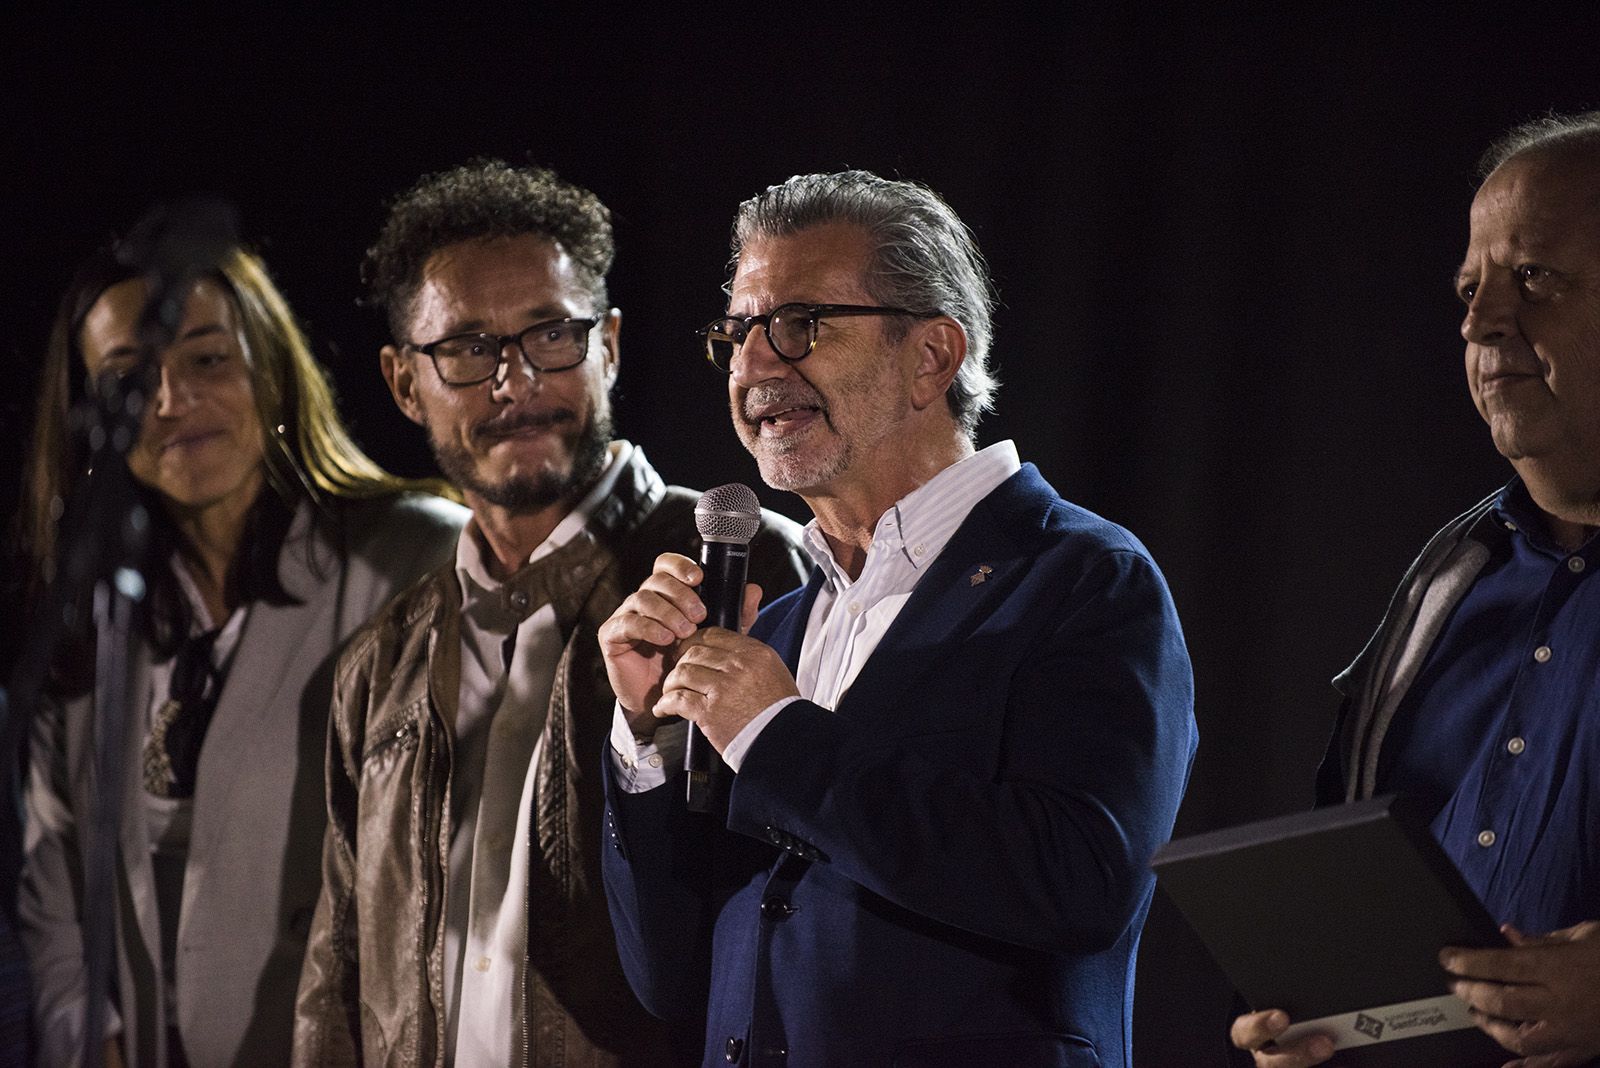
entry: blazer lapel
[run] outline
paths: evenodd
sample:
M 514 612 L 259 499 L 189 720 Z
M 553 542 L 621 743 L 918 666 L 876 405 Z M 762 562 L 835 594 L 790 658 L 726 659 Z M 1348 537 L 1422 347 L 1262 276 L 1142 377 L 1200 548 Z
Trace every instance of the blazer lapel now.
M 772 625 L 772 630 L 768 633 L 760 620 L 752 629 L 753 635 L 759 638 L 776 651 L 792 673 L 796 672 L 807 624 L 824 579 L 822 570 L 814 565 L 807 583 L 799 597 L 794 600 L 785 614 Z
M 978 503 L 924 575 L 835 711 L 885 729 L 893 729 L 892 716 L 886 715 L 907 686 L 944 662 L 989 619 L 1026 578 L 1034 556 L 1023 533 L 1041 527 L 1054 497 L 1030 464 Z
M 250 784 L 259 776 L 293 778 L 302 717 L 301 696 L 313 674 L 322 669 L 338 639 L 338 605 L 343 588 L 343 567 L 335 548 L 324 536 L 309 529 L 309 510 L 303 505 L 280 556 L 280 576 L 285 588 L 299 603 L 275 605 L 258 601 L 250 607 L 201 754 L 191 852 L 201 856 L 219 834 L 228 833 L 232 797 L 244 782 L 245 804 L 255 803 Z

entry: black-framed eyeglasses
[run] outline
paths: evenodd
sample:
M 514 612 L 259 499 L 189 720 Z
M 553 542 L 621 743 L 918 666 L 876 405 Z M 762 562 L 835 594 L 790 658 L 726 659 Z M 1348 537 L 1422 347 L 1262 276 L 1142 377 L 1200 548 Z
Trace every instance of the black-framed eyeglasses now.
M 601 320 L 594 318 L 573 318 L 569 317 L 537 323 L 513 335 L 474 333 L 455 335 L 422 345 L 407 344 L 413 349 L 430 357 L 443 381 L 451 385 L 468 386 L 498 377 L 508 346 L 514 344 L 535 372 L 552 373 L 576 367 L 586 359 L 590 332 Z
M 704 340 L 707 359 L 722 372 L 731 372 L 731 360 L 740 351 L 752 328 L 759 325 L 765 329 L 769 344 L 778 356 L 788 362 L 797 362 L 809 356 L 816 344 L 818 322 L 824 318 L 844 316 L 898 315 L 932 319 L 943 312 L 917 312 L 899 308 L 835 304 L 786 303 L 763 315 L 724 317 L 713 321 L 697 333 Z

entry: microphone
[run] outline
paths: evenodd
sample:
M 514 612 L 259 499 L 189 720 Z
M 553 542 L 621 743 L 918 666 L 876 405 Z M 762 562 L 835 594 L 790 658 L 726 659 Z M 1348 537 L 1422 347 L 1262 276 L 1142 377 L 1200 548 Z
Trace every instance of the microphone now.
M 700 498 L 695 509 L 696 526 L 703 543 L 700 561 L 704 576 L 698 593 L 708 612 L 702 627 L 718 626 L 738 633 L 748 567 L 749 545 L 760 526 L 760 505 L 755 492 L 743 484 L 733 483 L 709 489 Z M 691 812 L 708 812 L 719 780 L 726 777 L 726 766 L 696 724 L 690 724 L 686 745 L 687 806 Z

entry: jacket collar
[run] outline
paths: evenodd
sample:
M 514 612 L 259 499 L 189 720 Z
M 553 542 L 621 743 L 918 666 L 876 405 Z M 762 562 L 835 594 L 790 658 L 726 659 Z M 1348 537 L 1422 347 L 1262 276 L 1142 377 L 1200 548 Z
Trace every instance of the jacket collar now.
M 620 601 L 605 579 L 612 572 L 619 545 L 666 496 L 665 485 L 637 446 L 625 449 L 610 494 L 595 504 L 586 525 L 563 550 L 571 550 L 575 565 L 571 574 L 563 578 L 579 605 L 578 621 L 599 624 L 590 617 L 612 597 Z M 458 708 L 460 669 L 460 636 L 461 590 L 450 562 L 434 574 L 433 597 L 418 598 L 404 620 L 407 628 L 427 624 L 430 632 L 427 655 L 430 700 L 453 732 Z M 567 632 L 567 623 L 562 624 L 569 646 L 578 631 Z M 506 585 L 508 595 L 516 589 L 514 576 Z M 597 601 L 596 591 L 606 594 Z
M 284 591 L 297 600 L 304 602 L 312 597 L 337 569 L 345 550 L 343 502 L 320 505 L 303 497 L 298 503 L 278 555 L 278 577 Z
M 846 715 L 863 699 L 878 708 L 910 680 L 920 676 L 925 665 L 948 655 L 949 648 L 971 634 L 1025 579 L 1036 551 L 1035 536 L 1043 531 L 1058 498 L 1032 464 L 1027 464 L 976 504 L 919 583 L 836 711 Z M 814 569 L 807 586 L 768 630 L 757 630 L 794 671 L 811 613 L 823 579 L 820 569 Z

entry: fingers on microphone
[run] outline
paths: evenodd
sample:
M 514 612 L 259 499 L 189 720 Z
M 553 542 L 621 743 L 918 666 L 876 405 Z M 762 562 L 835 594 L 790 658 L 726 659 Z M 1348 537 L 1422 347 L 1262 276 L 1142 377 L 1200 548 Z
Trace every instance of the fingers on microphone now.
M 657 571 L 650 576 L 633 596 L 635 610 L 651 615 L 683 636 L 691 632 L 706 616 L 706 608 L 694 588 L 676 577 Z M 686 632 L 681 625 L 686 622 L 689 627 Z
M 700 722 L 707 704 L 705 696 L 697 691 L 681 686 L 664 690 L 662 695 L 653 708 L 653 714 L 658 718 L 678 717 L 693 722 Z
M 677 640 L 676 634 L 669 628 L 654 620 L 636 613 L 628 612 L 614 616 L 600 627 L 600 638 L 609 655 L 630 651 L 637 645 L 646 645 L 665 648 Z
M 659 576 L 668 576 L 688 586 L 697 586 L 702 580 L 703 574 L 699 565 L 687 556 L 675 553 L 664 553 L 657 557 L 652 572 L 652 578 Z
M 635 594 L 601 627 L 601 640 L 610 646 L 617 647 L 641 644 L 667 649 L 683 638 L 694 633 L 696 627 L 676 606 L 654 595 Z
M 661 588 L 646 586 L 631 597 L 631 610 L 671 630 L 675 639 L 685 638 L 693 634 L 706 614 L 706 609 L 694 592 L 686 587 L 674 584 Z

